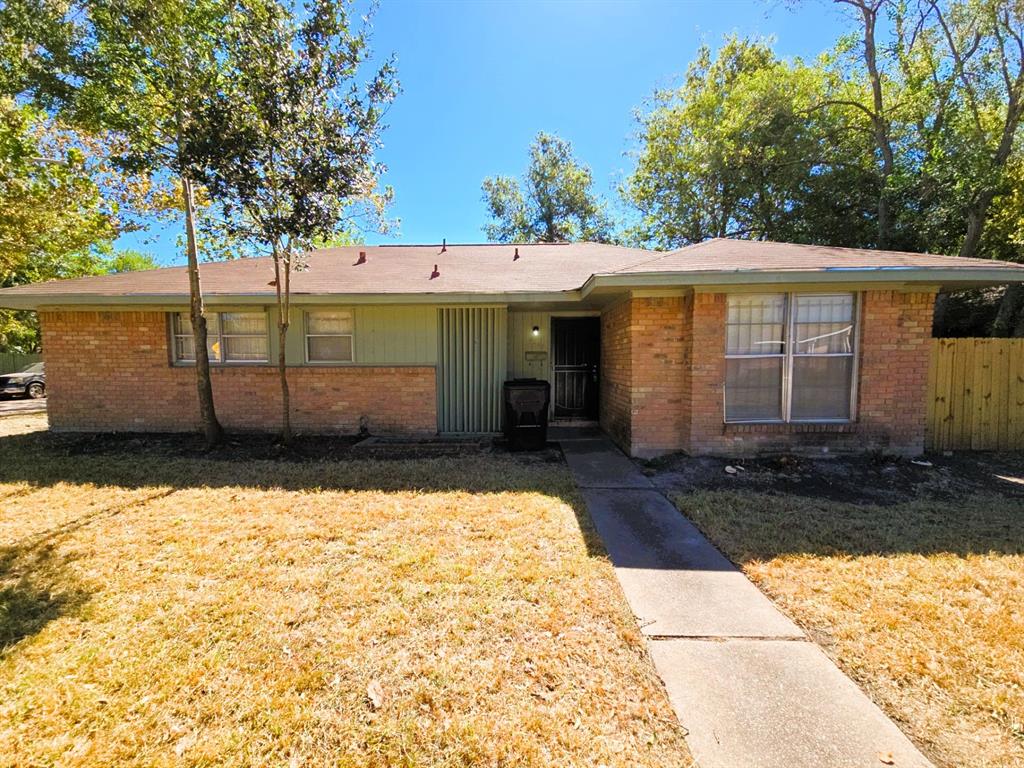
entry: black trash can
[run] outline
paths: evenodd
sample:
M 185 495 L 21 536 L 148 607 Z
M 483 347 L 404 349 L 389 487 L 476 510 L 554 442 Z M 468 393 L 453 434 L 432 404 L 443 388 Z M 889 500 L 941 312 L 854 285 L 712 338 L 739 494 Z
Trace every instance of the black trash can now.
M 548 414 L 550 400 L 550 385 L 547 381 L 535 379 L 516 379 L 504 382 L 504 430 L 511 451 L 542 450 L 547 442 Z

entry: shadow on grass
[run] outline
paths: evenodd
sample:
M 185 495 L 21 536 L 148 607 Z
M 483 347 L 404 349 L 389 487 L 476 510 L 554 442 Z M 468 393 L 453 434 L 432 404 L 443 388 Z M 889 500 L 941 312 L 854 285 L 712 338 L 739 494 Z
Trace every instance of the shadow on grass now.
M 908 501 L 883 506 L 837 502 L 833 500 L 775 492 L 737 491 L 703 491 L 689 494 L 673 494 L 673 501 L 700 529 L 736 563 L 766 561 L 785 556 L 857 557 L 914 554 L 924 556 L 946 554 L 962 557 L 973 555 L 1024 555 L 1024 506 L 1018 498 L 975 492 L 938 498 L 924 496 Z
M 70 560 L 66 554 L 61 554 L 60 544 L 77 531 L 89 525 L 105 522 L 129 509 L 169 495 L 174 490 L 164 490 L 125 503 L 98 509 L 0 548 L 0 655 L 23 639 L 39 632 L 51 621 L 77 611 L 88 601 L 89 595 L 70 571 Z
M 526 454 L 495 453 L 477 443 L 425 446 L 394 445 L 371 451 L 354 448 L 354 437 L 300 437 L 292 451 L 282 452 L 270 435 L 234 435 L 226 446 L 207 452 L 196 435 L 78 434 L 32 433 L 0 436 L 0 483 L 25 484 L 38 489 L 61 483 L 160 489 L 162 494 L 184 489 L 237 487 L 294 491 L 464 492 L 469 493 L 535 492 L 560 499 L 573 509 L 589 555 L 600 558 L 608 556 L 557 447 Z M 14 509 L 21 491 L 16 488 L 0 501 Z
M 52 544 L 0 547 L 0 658 L 12 647 L 25 638 L 36 634 L 50 622 L 64 615 L 77 610 L 87 601 L 88 595 L 68 573 L 67 563 L 60 558 Z

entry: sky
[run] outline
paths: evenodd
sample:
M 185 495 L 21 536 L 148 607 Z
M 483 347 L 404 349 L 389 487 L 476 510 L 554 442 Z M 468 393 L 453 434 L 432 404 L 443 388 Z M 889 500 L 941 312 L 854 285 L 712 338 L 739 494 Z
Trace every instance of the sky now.
M 617 187 L 631 169 L 630 151 L 635 148 L 636 114 L 653 91 L 677 83 L 702 42 L 716 48 L 727 34 L 772 36 L 779 56 L 813 58 L 826 49 L 849 27 L 840 11 L 826 0 L 692 2 L 587 0 L 529 1 L 382 0 L 373 22 L 373 50 L 378 59 L 394 52 L 402 91 L 388 112 L 379 159 L 389 168 L 382 182 L 393 186 L 396 198 L 389 215 L 401 222 L 389 235 L 367 234 L 367 243 L 483 242 L 487 212 L 481 198 L 481 183 L 486 176 L 524 174 L 530 142 L 540 130 L 556 134 L 572 142 L 577 158 L 592 169 L 596 191 L 618 206 Z M 153 253 L 161 264 L 183 263 L 176 226 L 123 236 L 117 244 Z

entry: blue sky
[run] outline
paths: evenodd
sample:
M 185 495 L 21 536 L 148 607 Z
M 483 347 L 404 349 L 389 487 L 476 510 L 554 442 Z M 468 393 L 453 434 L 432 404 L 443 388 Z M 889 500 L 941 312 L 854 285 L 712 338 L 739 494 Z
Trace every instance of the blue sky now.
M 592 168 L 596 189 L 615 204 L 617 183 L 629 172 L 635 112 L 655 88 L 671 85 L 684 72 L 702 41 L 715 47 L 727 33 L 772 35 L 781 56 L 812 58 L 829 47 L 848 26 L 838 10 L 825 0 L 790 2 L 680 2 L 588 0 L 553 2 L 479 2 L 382 0 L 374 25 L 373 47 L 377 55 L 396 53 L 402 93 L 389 111 L 381 159 L 389 169 L 384 181 L 394 187 L 396 198 L 391 214 L 402 221 L 396 233 L 384 237 L 370 233 L 367 242 L 480 242 L 486 215 L 480 192 L 481 181 L 490 174 L 520 175 L 525 169 L 528 145 L 539 130 L 549 131 L 573 142 L 577 157 Z M 118 244 L 152 252 L 163 264 L 181 263 L 175 227 L 127 236 Z

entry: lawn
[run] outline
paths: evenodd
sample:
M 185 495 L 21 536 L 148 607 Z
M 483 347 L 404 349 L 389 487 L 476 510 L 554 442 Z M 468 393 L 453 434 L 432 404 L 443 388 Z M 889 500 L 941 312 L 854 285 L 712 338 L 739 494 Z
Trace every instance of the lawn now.
M 82 766 L 234 765 L 447 766 L 491 765 L 684 766 L 690 763 L 681 732 L 634 623 L 563 465 L 485 454 L 404 460 L 240 460 L 229 451 L 213 456 L 135 441 L 76 440 L 40 433 L 41 417 L 0 420 L 0 576 L 0 764 Z
M 869 464 L 748 465 L 736 480 L 721 472 L 710 488 L 694 487 L 672 494 L 679 508 L 814 638 L 940 766 L 1005 767 L 1024 765 L 1024 493 L 1024 461 L 1019 457 L 982 457 L 972 466 L 936 458 L 936 466 Z

